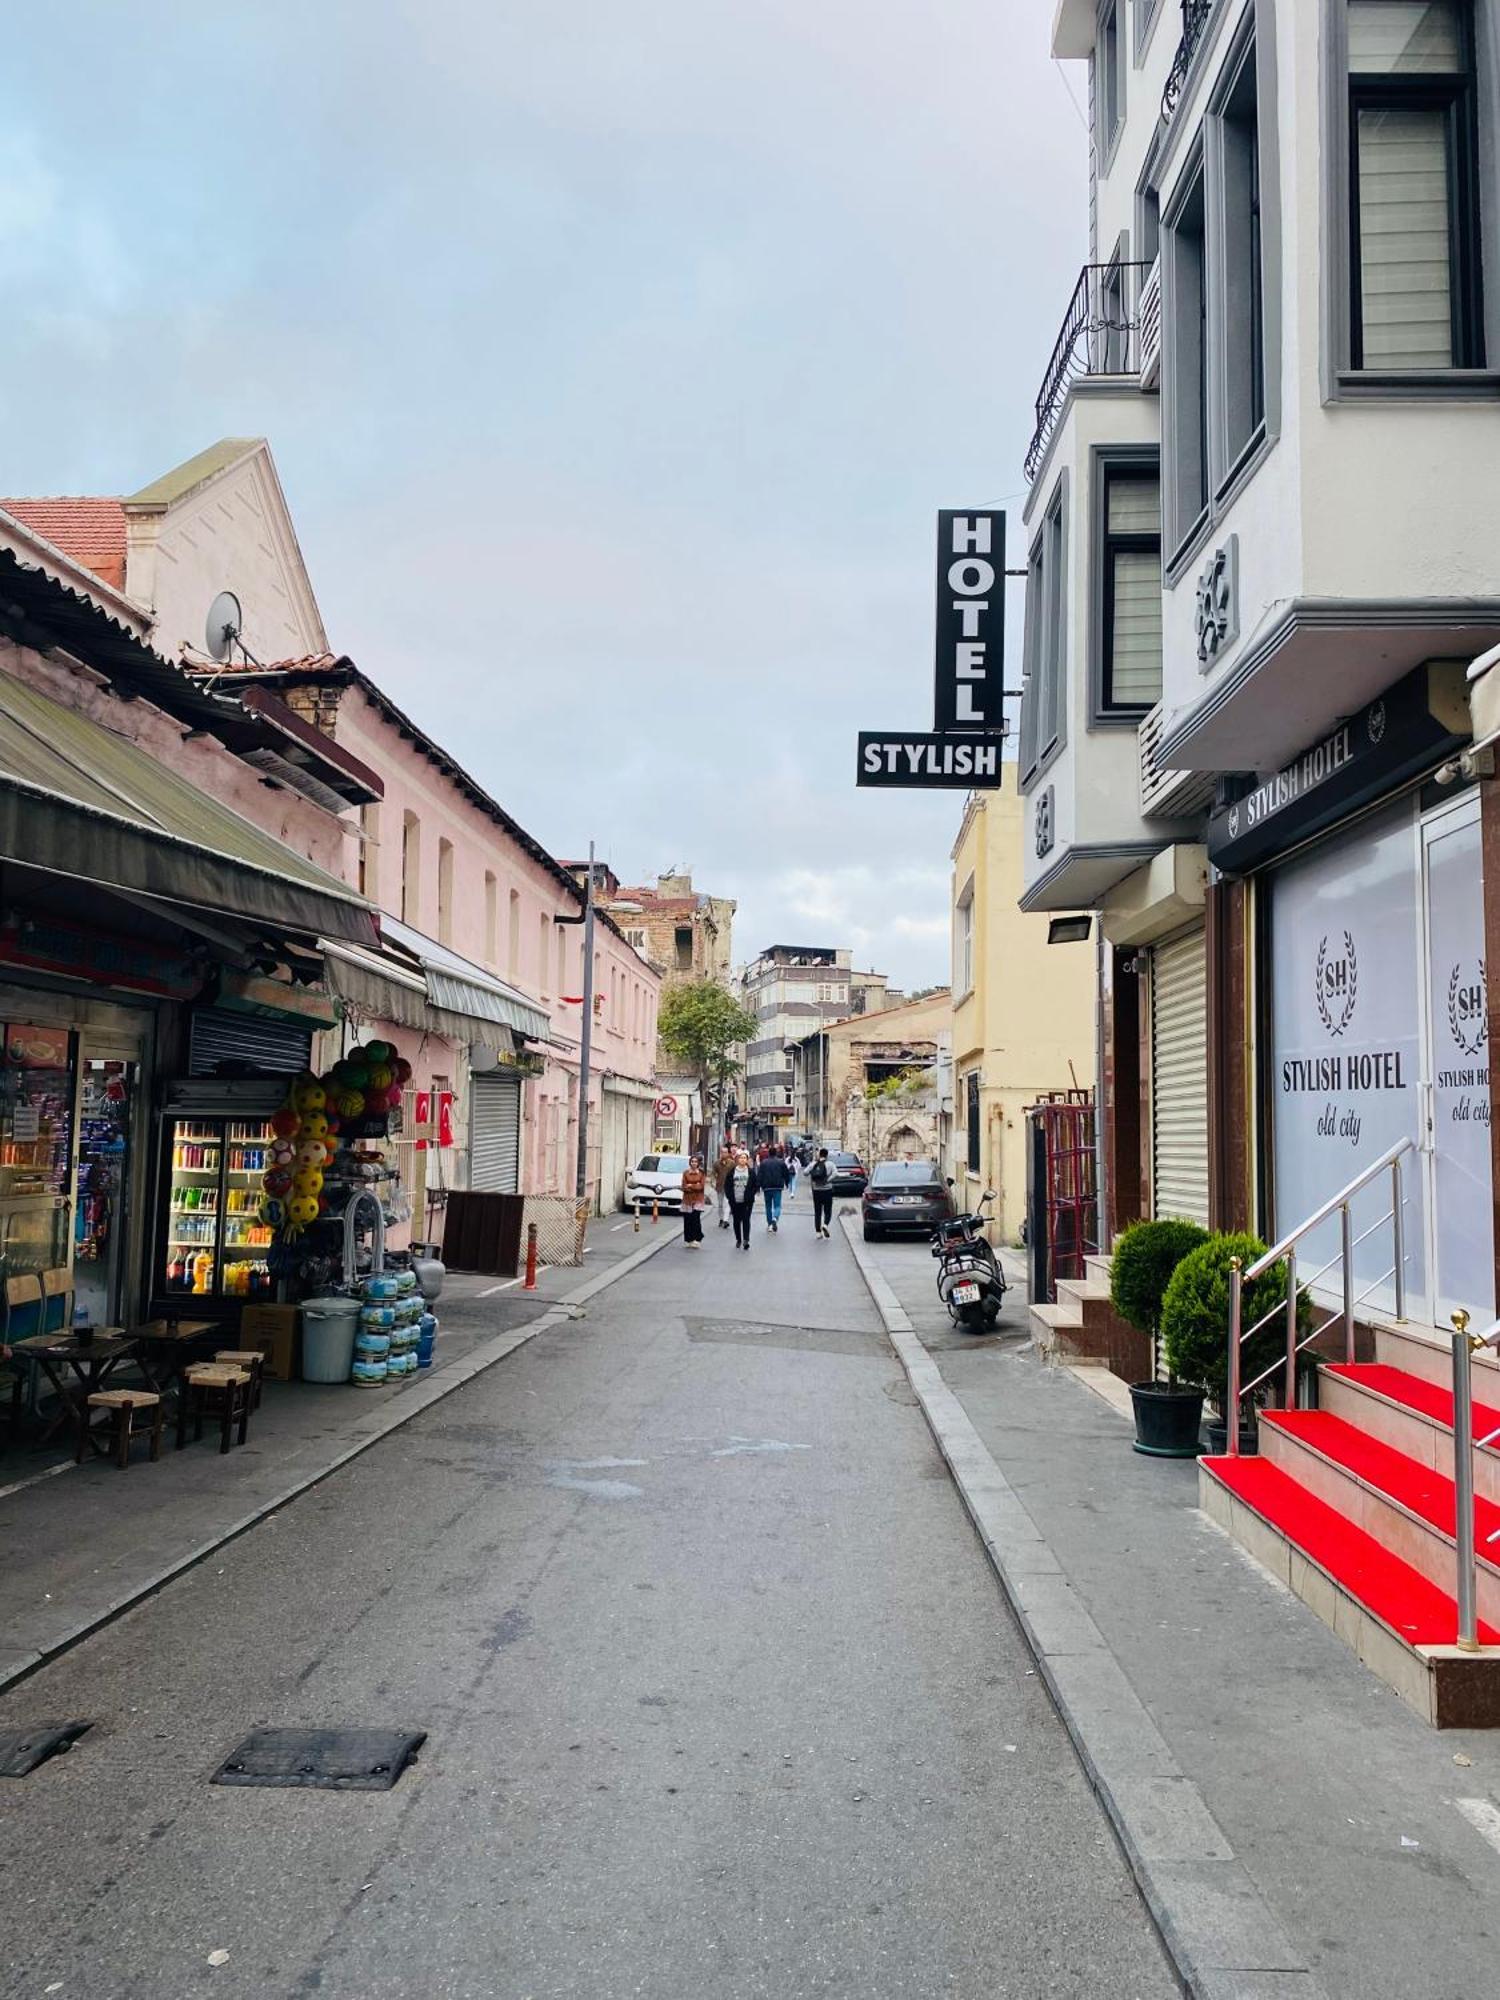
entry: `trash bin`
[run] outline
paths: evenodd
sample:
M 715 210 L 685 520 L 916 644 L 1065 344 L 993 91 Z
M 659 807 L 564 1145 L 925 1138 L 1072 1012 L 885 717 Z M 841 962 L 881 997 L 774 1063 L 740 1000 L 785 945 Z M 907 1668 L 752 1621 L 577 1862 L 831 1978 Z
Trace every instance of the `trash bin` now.
M 346 1382 L 351 1378 L 354 1343 L 361 1307 L 360 1300 L 334 1295 L 308 1299 L 302 1306 L 303 1336 L 303 1380 L 330 1384 Z

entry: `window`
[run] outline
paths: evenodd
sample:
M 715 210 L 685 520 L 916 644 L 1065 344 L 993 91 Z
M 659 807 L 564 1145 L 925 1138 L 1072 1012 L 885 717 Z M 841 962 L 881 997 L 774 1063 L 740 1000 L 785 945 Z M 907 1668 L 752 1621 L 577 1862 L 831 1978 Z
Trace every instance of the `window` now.
M 379 902 L 379 852 L 380 806 L 376 803 L 365 803 L 360 810 L 360 831 L 358 873 L 358 890 L 372 902 Z
M 1224 402 L 1224 481 L 1231 479 L 1245 455 L 1259 439 L 1265 420 L 1264 299 L 1258 116 L 1254 42 L 1250 43 L 1233 71 L 1223 98 L 1219 121 L 1225 285 L 1223 344 Z
M 1119 0 L 1105 0 L 1100 10 L 1094 57 L 1094 85 L 1096 124 L 1095 141 L 1100 169 L 1106 168 L 1122 123 L 1124 89 L 1119 27 Z
M 568 983 L 567 972 L 569 931 L 561 926 L 556 926 L 556 992 L 560 996 L 566 992 Z
M 1455 0 L 1348 0 L 1350 263 L 1350 358 L 1354 369 L 1381 371 L 1482 367 L 1484 363 L 1480 302 L 1478 163 L 1471 26 L 1468 7 Z
M 967 1140 L 967 1166 L 970 1173 L 977 1175 L 981 1172 L 982 1133 L 980 1109 L 980 1073 L 976 1070 L 968 1073 L 965 1079 L 965 1121 Z
M 438 847 L 438 941 L 451 946 L 453 923 L 453 847 L 450 841 L 440 837 Z
M 507 969 L 509 977 L 514 981 L 519 977 L 520 941 L 520 898 L 518 890 L 510 889 L 509 897 L 507 951 Z
M 954 990 L 956 997 L 968 994 L 973 988 L 973 931 L 974 927 L 973 884 L 971 879 L 957 908 L 954 959 Z
M 1135 60 L 1139 64 L 1144 57 L 1161 8 L 1161 0 L 1131 0 L 1133 19 Z
M 1066 631 L 1064 586 L 1065 548 L 1065 481 L 1060 481 L 1030 554 L 1027 579 L 1024 649 L 1024 683 L 1021 725 L 1022 785 L 1032 782 L 1063 740 Z
M 1162 605 L 1159 474 L 1155 464 L 1122 455 L 1113 461 L 1106 455 L 1100 459 L 1100 505 L 1099 712 L 1137 716 L 1149 710 L 1161 697 Z
M 690 926 L 678 926 L 674 932 L 674 940 L 677 970 L 692 971 L 693 935 Z
M 545 995 L 548 985 L 549 959 L 549 949 L 553 927 L 550 916 L 544 911 L 539 917 L 539 954 L 537 964 L 537 978 L 539 990 Z M 562 992 L 560 983 L 557 992 Z
M 1201 156 L 1183 195 L 1163 227 L 1165 294 L 1164 298 L 1163 435 L 1166 442 L 1164 465 L 1171 546 L 1175 549 L 1189 539 L 1208 507 L 1208 301 L 1203 163 Z
M 485 913 L 485 953 L 486 963 L 493 967 L 498 963 L 498 887 L 496 875 L 491 871 L 486 871 L 484 879 Z
M 418 817 L 409 810 L 403 813 L 402 842 L 402 870 L 400 914 L 402 920 L 419 927 L 420 863 L 421 831 Z

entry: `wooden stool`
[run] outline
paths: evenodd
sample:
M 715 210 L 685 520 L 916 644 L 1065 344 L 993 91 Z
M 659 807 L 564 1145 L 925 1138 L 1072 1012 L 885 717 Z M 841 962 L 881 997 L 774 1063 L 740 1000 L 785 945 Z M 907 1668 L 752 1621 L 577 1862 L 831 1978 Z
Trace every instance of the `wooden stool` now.
M 113 1451 L 118 1469 L 125 1469 L 128 1465 L 134 1413 L 150 1411 L 150 1460 L 155 1463 L 160 1457 L 164 1413 L 161 1397 L 152 1391 L 120 1389 L 97 1391 L 87 1398 L 88 1410 L 100 1409 L 113 1413 Z M 92 1441 L 92 1428 L 86 1414 L 79 1427 L 76 1462 L 81 1464 Z
M 265 1354 L 258 1350 L 227 1350 L 216 1352 L 214 1359 L 216 1365 L 241 1368 L 249 1372 L 251 1379 L 250 1401 L 252 1410 L 260 1407 Z
M 248 1371 L 226 1366 L 205 1364 L 186 1370 L 183 1379 L 183 1390 L 178 1402 L 176 1446 L 180 1450 L 186 1445 L 189 1416 L 194 1422 L 194 1441 L 201 1440 L 205 1415 L 218 1415 L 221 1431 L 220 1454 L 230 1451 L 232 1429 L 238 1428 L 237 1442 L 243 1446 L 246 1440 L 250 1407 L 250 1375 Z

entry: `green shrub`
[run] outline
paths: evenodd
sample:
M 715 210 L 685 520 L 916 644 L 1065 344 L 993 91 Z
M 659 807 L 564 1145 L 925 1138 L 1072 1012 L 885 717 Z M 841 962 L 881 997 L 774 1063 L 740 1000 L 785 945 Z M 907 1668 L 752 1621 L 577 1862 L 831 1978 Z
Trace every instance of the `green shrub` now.
M 1111 1302 L 1116 1313 L 1134 1328 L 1155 1338 L 1159 1330 L 1164 1293 L 1174 1270 L 1184 1256 L 1210 1239 L 1207 1230 L 1186 1219 L 1167 1218 L 1135 1223 L 1125 1230 L 1116 1246 L 1111 1266 Z
M 1251 1234 L 1217 1234 L 1186 1255 L 1174 1270 L 1163 1299 L 1160 1328 L 1165 1359 L 1174 1379 L 1206 1388 L 1221 1411 L 1227 1383 L 1231 1259 L 1238 1257 L 1243 1268 L 1265 1254 L 1266 1244 Z M 1240 1379 L 1247 1384 L 1286 1350 L 1284 1308 L 1287 1274 L 1284 1262 L 1278 1262 L 1257 1280 L 1242 1287 L 1242 1331 L 1270 1312 L 1268 1324 L 1242 1346 Z M 1311 1308 L 1305 1294 L 1299 1300 L 1299 1327 L 1306 1331 L 1311 1323 Z

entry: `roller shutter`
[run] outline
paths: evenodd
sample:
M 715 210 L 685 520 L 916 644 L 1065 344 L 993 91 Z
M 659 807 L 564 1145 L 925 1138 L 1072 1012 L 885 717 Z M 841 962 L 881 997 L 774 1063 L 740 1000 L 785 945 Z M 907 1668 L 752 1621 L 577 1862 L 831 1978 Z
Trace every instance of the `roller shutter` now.
M 1155 946 L 1152 953 L 1152 1081 L 1153 1213 L 1159 1217 L 1181 1217 L 1208 1225 L 1207 1006 L 1205 931 L 1201 926 Z
M 310 1069 L 313 1032 L 308 1028 L 226 1010 L 203 1009 L 191 1016 L 188 1074 L 193 1077 L 229 1077 L 270 1073 L 296 1075 Z
M 521 1100 L 521 1077 L 502 1072 L 470 1075 L 470 1185 L 474 1190 L 507 1193 L 518 1192 L 519 1176 Z

